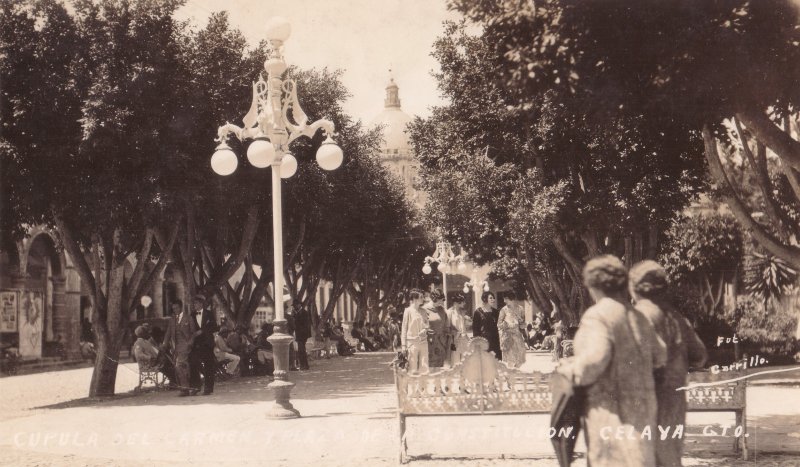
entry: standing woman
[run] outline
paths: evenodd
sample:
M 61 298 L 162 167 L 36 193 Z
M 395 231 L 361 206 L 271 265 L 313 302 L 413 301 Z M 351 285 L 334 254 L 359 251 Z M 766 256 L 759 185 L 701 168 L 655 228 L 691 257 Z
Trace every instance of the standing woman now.
M 657 431 L 656 421 L 657 407 L 653 370 L 664 366 L 666 359 L 666 348 L 658 338 L 650 321 L 630 304 L 627 298 L 627 271 L 619 259 L 609 254 L 590 260 L 583 269 L 583 281 L 596 303 L 583 314 L 574 342 L 574 358 L 559 366 L 557 371 L 567 377 L 574 386 L 585 388 L 586 397 L 584 419 L 588 464 L 594 467 L 655 467 L 655 445 L 652 439 Z
M 429 366 L 432 368 L 439 368 L 444 366 L 445 362 L 449 362 L 449 359 L 451 339 L 450 326 L 447 314 L 444 308 L 444 294 L 441 289 L 435 289 L 431 294 L 431 301 L 425 304 L 424 307 L 428 314 L 429 325 L 432 332 L 429 336 Z
M 526 348 L 524 336 L 524 313 L 514 292 L 511 291 L 504 294 L 506 305 L 499 312 L 498 326 L 500 346 L 502 353 L 502 361 L 506 363 L 510 368 L 518 368 L 525 363 L 526 354 L 525 352 Z
M 409 305 L 404 312 L 401 330 L 401 336 L 403 349 L 407 352 L 408 364 L 408 371 L 410 374 L 419 373 L 428 373 L 429 354 L 428 349 L 428 336 L 430 332 L 427 312 L 421 308 L 423 300 L 423 292 L 415 289 L 410 292 L 409 297 Z
M 686 392 L 676 390 L 686 385 L 687 374 L 690 367 L 698 368 L 704 365 L 707 355 L 705 347 L 687 319 L 676 311 L 669 300 L 668 293 L 667 273 L 658 263 L 650 260 L 638 263 L 632 267 L 629 276 L 631 294 L 635 301 L 635 307 L 653 323 L 656 332 L 667 346 L 667 362 L 662 377 L 656 381 L 656 394 L 658 405 L 657 424 L 662 427 L 673 427 L 684 425 L 687 406 Z M 670 436 L 665 439 L 655 437 L 657 466 L 662 467 L 680 467 L 683 448 L 683 438 Z
M 462 361 L 463 356 L 467 351 L 469 344 L 469 338 L 468 330 L 471 324 L 469 317 L 465 315 L 465 297 L 460 294 L 456 294 L 451 298 L 453 305 L 447 312 L 450 324 L 451 332 L 454 338 L 454 342 L 451 348 L 450 360 L 451 366 L 454 366 Z
M 495 295 L 491 292 L 483 292 L 481 296 L 482 305 L 476 309 L 473 315 L 473 323 L 472 327 L 473 333 L 473 337 L 483 337 L 489 342 L 489 351 L 494 353 L 496 359 L 501 360 L 502 356 L 499 339 L 496 314 L 496 300 Z

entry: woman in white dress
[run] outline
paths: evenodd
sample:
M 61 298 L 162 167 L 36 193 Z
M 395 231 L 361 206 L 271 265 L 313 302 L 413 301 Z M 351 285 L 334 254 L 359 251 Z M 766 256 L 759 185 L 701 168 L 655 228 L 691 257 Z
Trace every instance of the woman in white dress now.
M 498 318 L 498 327 L 502 357 L 502 361 L 512 368 L 517 368 L 524 364 L 526 356 L 525 349 L 526 351 L 524 336 L 524 313 L 514 292 L 505 292 L 504 297 L 507 305 L 501 309 Z

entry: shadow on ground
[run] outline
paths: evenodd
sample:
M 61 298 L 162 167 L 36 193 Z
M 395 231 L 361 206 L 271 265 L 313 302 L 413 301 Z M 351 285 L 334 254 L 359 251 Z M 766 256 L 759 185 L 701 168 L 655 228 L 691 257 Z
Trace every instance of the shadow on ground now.
M 395 355 L 388 352 L 374 352 L 370 353 L 360 353 L 347 357 L 338 357 L 311 361 L 311 371 L 290 371 L 289 380 L 297 384 L 292 392 L 292 398 L 310 400 L 345 398 L 363 396 L 383 391 L 392 392 L 394 383 L 393 375 L 390 363 Z M 223 382 L 219 382 L 215 385 L 214 394 L 207 396 L 178 397 L 178 391 L 170 390 L 146 390 L 138 392 L 133 391 L 106 398 L 82 398 L 51 405 L 37 407 L 34 409 L 65 409 L 79 407 L 105 407 L 166 406 L 204 404 L 246 404 L 273 400 L 272 392 L 267 386 L 273 379 L 268 376 L 261 377 L 242 377 Z M 341 415 L 341 413 L 332 413 L 328 415 Z M 394 407 L 386 408 L 394 411 Z

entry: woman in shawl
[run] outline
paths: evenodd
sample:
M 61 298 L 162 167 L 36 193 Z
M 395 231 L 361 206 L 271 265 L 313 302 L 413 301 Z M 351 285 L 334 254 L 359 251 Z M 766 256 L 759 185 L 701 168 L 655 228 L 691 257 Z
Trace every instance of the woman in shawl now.
M 669 427 L 674 433 L 675 427 L 684 425 L 687 405 L 685 392 L 676 389 L 686 385 L 687 374 L 690 367 L 699 368 L 704 364 L 707 356 L 705 347 L 687 319 L 680 315 L 671 304 L 668 297 L 667 272 L 656 262 L 649 260 L 638 263 L 632 267 L 629 276 L 631 294 L 635 301 L 635 307 L 653 323 L 656 332 L 667 346 L 667 362 L 662 375 L 656 382 L 656 394 L 658 405 L 657 421 L 659 426 L 664 428 Z M 658 467 L 680 467 L 683 448 L 683 437 L 668 436 L 665 440 L 660 436 L 655 438 L 656 448 L 656 459 Z
M 666 359 L 666 348 L 658 338 L 650 321 L 631 305 L 627 297 L 627 271 L 619 259 L 609 254 L 589 260 L 583 271 L 584 282 L 596 304 L 584 313 L 574 340 L 574 358 L 565 361 L 556 370 L 571 380 L 573 386 L 585 388 L 586 399 L 585 404 L 584 432 L 586 439 L 588 464 L 594 467 L 655 467 L 654 437 L 659 436 L 656 424 L 657 408 L 653 370 L 664 366 Z

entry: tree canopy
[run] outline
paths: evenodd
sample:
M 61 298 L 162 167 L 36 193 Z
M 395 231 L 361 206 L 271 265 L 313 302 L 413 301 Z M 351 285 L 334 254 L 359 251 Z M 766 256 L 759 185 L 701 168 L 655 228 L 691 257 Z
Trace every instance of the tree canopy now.
M 796 84 L 800 63 L 800 34 L 797 3 L 790 0 L 768 0 L 756 2 L 744 0 L 702 0 L 572 2 L 560 0 L 529 2 L 501 2 L 451 0 L 448 4 L 482 27 L 487 42 L 498 59 L 499 80 L 521 100 L 535 104 L 535 97 L 547 89 L 577 99 L 588 114 L 607 115 L 623 110 L 651 122 L 668 122 L 692 131 L 669 132 L 680 141 L 701 135 L 706 145 L 704 150 L 713 180 L 723 188 L 725 200 L 736 217 L 765 249 L 796 267 L 800 264 L 800 250 L 792 241 L 781 237 L 754 217 L 754 208 L 742 200 L 720 165 L 717 144 L 729 140 L 722 122 L 734 116 L 749 137 L 770 149 L 781 161 L 783 175 L 793 187 L 795 198 L 800 192 L 797 171 L 800 167 L 800 145 L 794 132 L 799 94 Z M 772 223 L 781 223 L 781 215 L 773 210 L 768 211 Z
M 444 34 L 433 46 L 443 72 L 437 75 L 441 92 L 451 100 L 449 105 L 433 109 L 431 118 L 414 120 L 410 130 L 412 145 L 422 164 L 423 185 L 431 194 L 426 217 L 469 251 L 481 264 L 509 257 L 528 272 L 524 283 L 535 303 L 548 310 L 552 300 L 575 321 L 587 298 L 579 277 L 584 258 L 602 252 L 615 252 L 630 261 L 656 255 L 658 234 L 666 229 L 675 212 L 685 206 L 694 194 L 704 186 L 701 139 L 681 123 L 667 119 L 643 120 L 639 114 L 625 108 L 598 112 L 585 106 L 585 97 L 545 87 L 521 95 L 504 83 L 505 58 L 496 52 L 487 29 L 478 34 L 469 34 L 465 23 L 447 23 Z
M 251 49 L 223 12 L 212 14 L 207 25 L 198 30 L 172 17 L 180 2 L 130 1 L 75 2 L 69 11 L 57 0 L 18 2 L 3 0 L 0 37 L 3 129 L 0 153 L 2 164 L 2 248 L 9 248 L 26 233 L 26 226 L 43 222 L 55 227 L 91 298 L 98 356 L 89 395 L 113 395 L 119 354 L 131 312 L 170 261 L 186 285 L 187 299 L 197 292 L 216 296 L 230 318 L 248 323 L 272 279 L 272 241 L 271 218 L 270 170 L 255 169 L 245 161 L 246 144 L 229 141 L 242 160 L 235 174 L 224 178 L 213 174 L 209 163 L 219 125 L 240 119 L 251 101 L 251 84 L 263 70 L 266 42 Z M 336 71 L 291 69 L 285 77 L 297 80 L 300 103 L 311 118 L 332 118 L 346 159 L 342 168 L 329 174 L 312 162 L 323 135 L 295 141 L 290 148 L 300 163 L 297 175 L 283 183 L 287 282 L 292 293 L 313 305 L 316 285 L 323 279 L 334 281 L 336 290 L 329 298 L 328 317 L 365 257 L 379 257 L 389 238 L 408 238 L 415 218 L 399 187 L 373 157 L 380 138 L 344 113 L 341 105 L 348 95 Z M 236 288 L 228 281 L 244 264 L 246 273 Z M 395 256 L 391 269 L 403 264 L 412 249 Z

